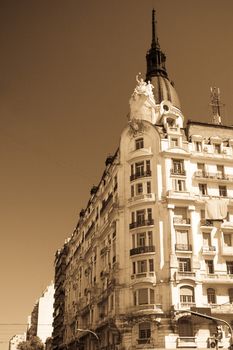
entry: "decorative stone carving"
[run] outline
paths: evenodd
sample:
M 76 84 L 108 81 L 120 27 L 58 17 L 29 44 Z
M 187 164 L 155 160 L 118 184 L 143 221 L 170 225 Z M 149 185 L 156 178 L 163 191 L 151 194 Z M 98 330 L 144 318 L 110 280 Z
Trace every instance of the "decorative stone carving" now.
M 139 73 L 136 77 L 137 84 L 135 89 L 129 101 L 130 107 L 130 120 L 135 119 L 147 120 L 148 121 L 154 124 L 155 122 L 155 101 L 153 93 L 153 85 L 149 82 L 151 81 L 145 82 L 141 77 L 140 79 L 141 73 Z

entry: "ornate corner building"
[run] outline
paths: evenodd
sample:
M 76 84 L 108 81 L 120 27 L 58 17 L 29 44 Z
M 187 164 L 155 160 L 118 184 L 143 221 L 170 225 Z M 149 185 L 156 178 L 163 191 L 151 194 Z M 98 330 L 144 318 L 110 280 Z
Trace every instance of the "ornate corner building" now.
M 114 156 L 108 157 L 103 175 L 98 185 L 92 188 L 86 209 L 81 211 L 77 226 L 70 238 L 56 256 L 53 350 L 89 349 L 140 349 L 192 347 L 206 348 L 211 346 L 218 322 L 213 319 L 193 317 L 189 310 L 193 310 L 226 320 L 230 325 L 233 319 L 233 133 L 233 127 L 221 125 L 219 91 L 212 89 L 213 115 L 210 123 L 188 121 L 185 126 L 178 96 L 173 83 L 169 80 L 165 64 L 166 58 L 159 45 L 153 10 L 152 19 L 152 45 L 146 56 L 147 64 L 146 82 L 138 74 L 136 87 L 130 99 L 130 111 L 128 123 L 121 135 L 120 144 Z M 218 346 L 228 346 L 230 339 L 229 327 L 223 325 L 222 338 Z

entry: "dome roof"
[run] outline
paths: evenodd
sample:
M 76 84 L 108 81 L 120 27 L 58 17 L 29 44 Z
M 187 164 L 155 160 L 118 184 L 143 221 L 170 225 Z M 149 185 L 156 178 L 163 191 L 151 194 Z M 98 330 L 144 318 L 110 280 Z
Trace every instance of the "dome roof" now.
M 179 109 L 180 109 L 180 103 L 179 98 L 176 91 L 174 87 L 171 83 L 167 78 L 160 75 L 156 76 L 154 76 L 150 79 L 152 84 L 154 87 L 153 92 L 155 99 L 156 104 L 160 104 L 163 100 L 167 100 L 171 102 L 171 104 Z

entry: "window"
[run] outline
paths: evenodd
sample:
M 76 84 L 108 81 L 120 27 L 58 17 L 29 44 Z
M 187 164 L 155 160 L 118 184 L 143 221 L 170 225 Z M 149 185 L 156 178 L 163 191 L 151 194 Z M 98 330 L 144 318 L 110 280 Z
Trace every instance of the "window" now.
M 178 142 L 178 138 L 171 138 L 170 145 L 172 147 L 178 147 L 179 146 Z
M 146 170 L 147 174 L 150 174 L 150 160 L 146 160 Z
M 179 159 L 174 159 L 172 160 L 173 162 L 173 166 L 171 174 L 172 172 L 172 174 L 181 175 L 185 175 L 184 166 L 184 161 Z
M 194 303 L 194 291 L 193 287 L 189 286 L 182 286 L 180 289 L 180 302 L 183 303 L 187 304 Z
M 147 272 L 147 260 L 140 260 L 142 261 L 137 261 L 137 273 L 143 273 Z
M 178 230 L 180 231 L 176 231 L 176 243 L 177 241 L 176 248 L 178 250 L 189 250 L 189 244 L 188 231 L 182 230 Z
M 140 210 L 136 212 L 136 219 L 137 223 L 142 224 L 145 222 L 145 210 Z
M 136 150 L 143 148 L 144 148 L 144 142 L 143 138 L 139 138 L 135 140 L 135 146 Z
M 231 288 L 228 290 L 229 298 L 229 302 L 232 303 L 233 303 L 233 288 Z
M 229 233 L 224 233 L 223 236 L 223 240 L 224 246 L 226 246 L 231 247 L 232 245 L 232 235 Z
M 211 238 L 210 233 L 204 232 L 203 233 L 203 246 L 206 247 L 210 247 L 211 245 Z
M 220 154 L 221 152 L 221 144 L 214 144 L 214 153 Z
M 203 163 L 197 163 L 197 168 L 199 177 L 200 176 L 205 176 L 205 164 Z
M 175 191 L 185 191 L 185 180 L 177 179 L 175 181 Z
M 146 246 L 146 233 L 144 232 L 140 233 L 138 233 L 137 236 L 137 247 L 141 247 Z
M 189 258 L 178 258 L 179 273 L 180 272 L 190 272 L 191 270 L 191 263 Z
M 142 340 L 146 340 L 144 341 L 149 342 L 149 340 L 151 336 L 151 323 L 149 322 L 143 322 L 139 324 L 139 341 Z
M 214 264 L 213 260 L 205 260 L 206 268 L 207 275 L 208 274 L 213 274 L 214 272 Z
M 197 141 L 193 144 L 195 145 L 195 149 L 197 152 L 201 152 L 202 150 L 202 142 L 201 141 Z
M 221 179 L 224 178 L 224 166 L 222 165 L 217 165 L 217 177 Z
M 139 195 L 143 193 L 143 184 L 142 183 L 138 183 L 136 186 L 136 195 Z
M 226 197 L 227 195 L 227 187 L 225 186 L 219 186 L 219 196 L 222 197 Z
M 226 264 L 227 270 L 227 274 L 231 274 L 232 276 L 233 272 L 233 261 L 227 261 Z
M 151 182 L 147 182 L 147 194 L 150 194 L 151 192 Z
M 152 210 L 153 209 L 149 208 L 147 210 L 148 221 L 152 221 Z
M 154 299 L 154 290 L 150 288 L 141 288 L 143 289 L 139 289 L 134 292 L 134 305 L 152 304 L 154 304 L 155 300 Z
M 216 294 L 214 289 L 212 288 L 208 288 L 207 291 L 207 300 L 209 304 L 216 304 Z
M 154 272 L 154 260 L 153 259 L 149 259 L 149 270 L 150 272 Z
M 202 195 L 207 195 L 207 184 L 200 183 L 199 186 L 199 194 Z
M 151 246 L 153 245 L 153 240 L 152 231 L 148 231 L 148 245 Z
M 139 162 L 135 164 L 135 172 L 137 176 L 143 176 L 144 172 L 144 162 Z
M 131 197 L 134 197 L 134 186 L 131 186 Z

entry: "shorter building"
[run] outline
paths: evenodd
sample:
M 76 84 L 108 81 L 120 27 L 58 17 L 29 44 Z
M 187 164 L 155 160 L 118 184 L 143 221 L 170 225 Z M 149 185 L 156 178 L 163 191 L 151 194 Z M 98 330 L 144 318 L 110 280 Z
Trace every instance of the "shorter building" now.
M 53 315 L 54 293 L 54 285 L 52 282 L 45 290 L 42 295 L 37 301 L 29 318 L 27 334 L 27 340 L 31 340 L 31 337 L 35 336 L 39 337 L 44 344 L 46 343 L 46 339 L 52 336 L 53 326 L 52 327 L 53 321 Z
M 9 350 L 17 350 L 17 348 L 18 344 L 26 340 L 26 333 L 22 333 L 24 334 L 17 334 L 12 337 L 9 342 Z

